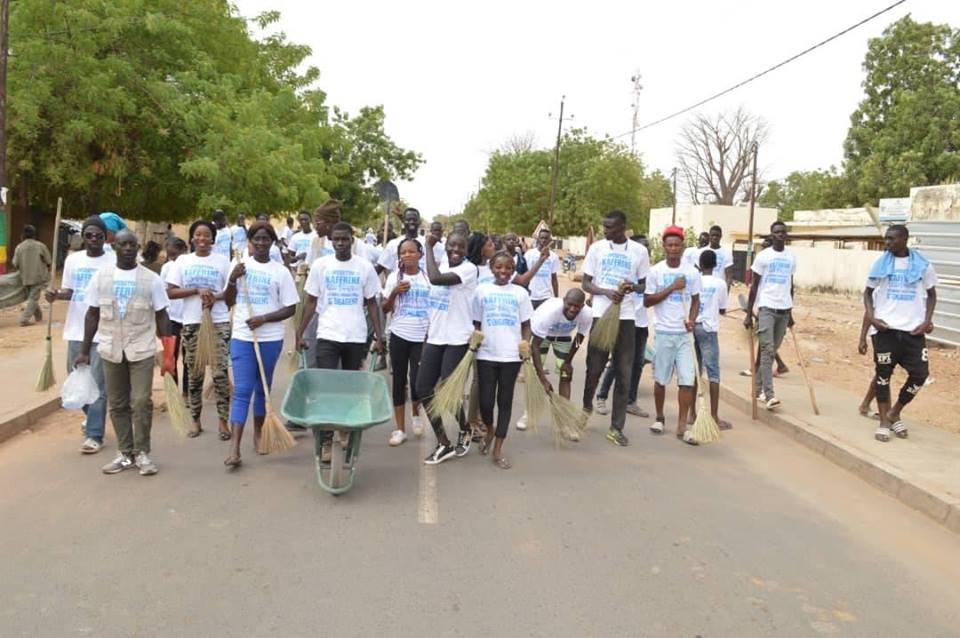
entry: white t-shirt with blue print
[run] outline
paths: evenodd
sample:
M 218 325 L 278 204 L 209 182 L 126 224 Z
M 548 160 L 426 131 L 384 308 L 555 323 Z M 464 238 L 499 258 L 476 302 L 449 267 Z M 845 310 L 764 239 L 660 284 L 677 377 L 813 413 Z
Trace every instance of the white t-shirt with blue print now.
M 168 271 L 165 283 L 181 288 L 208 288 L 219 294 L 225 290 L 231 269 L 230 261 L 221 255 L 211 252 L 208 256 L 202 257 L 194 253 L 179 256 Z M 184 325 L 193 325 L 201 323 L 203 307 L 201 298 L 198 294 L 183 298 L 182 321 Z M 229 310 L 223 300 L 216 300 L 211 311 L 212 320 L 216 323 L 229 322 Z
M 388 274 L 382 295 L 385 300 L 397 286 L 400 281 L 409 282 L 410 288 L 407 292 L 399 294 L 395 298 L 392 316 L 389 327 L 389 332 L 407 341 L 422 343 L 426 337 L 429 324 L 431 284 L 422 271 L 414 275 L 408 275 L 396 270 Z
M 233 314 L 232 338 L 248 342 L 253 341 L 253 335 L 246 322 L 249 317 L 246 293 L 248 289 L 254 316 L 259 316 L 271 313 L 299 302 L 299 298 L 294 281 L 289 269 L 271 260 L 263 264 L 250 256 L 243 260 L 246 270 L 246 275 L 237 281 L 237 296 Z M 282 341 L 284 337 L 284 322 L 267 322 L 257 329 L 256 335 L 259 342 Z
M 634 284 L 644 279 L 650 271 L 649 254 L 644 246 L 637 242 L 629 240 L 622 244 L 617 244 L 607 240 L 593 242 L 588 251 L 583 265 L 583 274 L 591 276 L 598 287 L 615 290 L 624 281 Z M 620 319 L 635 320 L 635 300 L 633 295 L 626 295 L 621 303 L 620 312 Z M 594 316 L 600 317 L 612 302 L 605 296 L 597 295 L 592 299 Z
M 72 296 L 68 306 L 63 329 L 63 340 L 68 341 L 82 341 L 84 337 L 84 329 L 85 317 L 88 306 L 87 300 L 87 288 L 92 277 L 101 267 L 115 263 L 116 259 L 115 255 L 105 253 L 98 257 L 89 257 L 85 251 L 73 253 L 67 257 L 64 264 L 62 280 L 62 288 L 72 290 Z M 94 342 L 98 342 L 98 337 L 94 336 Z
M 786 247 L 781 251 L 777 251 L 772 247 L 768 247 L 759 253 L 751 268 L 753 272 L 761 276 L 757 300 L 757 306 L 780 310 L 793 308 L 792 291 L 792 280 L 796 267 L 796 258 L 790 249 Z
M 937 277 L 932 265 L 928 265 L 920 279 L 912 283 L 907 283 L 906 276 L 910 257 L 895 257 L 894 271 L 891 276 L 880 279 L 867 279 L 866 285 L 875 290 L 874 295 L 875 317 L 884 321 L 892 329 L 911 332 L 926 320 L 927 291 L 937 285 Z M 877 331 L 871 325 L 869 334 L 873 334 Z
M 477 352 L 477 360 L 508 362 L 520 361 L 519 344 L 522 339 L 521 323 L 529 320 L 533 314 L 532 302 L 526 290 L 520 286 L 510 283 L 501 286 L 487 283 L 479 285 L 473 300 L 473 320 L 480 322 L 484 338 Z
M 451 286 L 431 285 L 430 298 L 430 310 L 427 343 L 435 345 L 463 345 L 468 343 L 473 330 L 472 315 L 472 300 L 477 287 L 478 267 L 465 259 L 455 266 L 446 265 L 438 267 L 441 273 L 452 272 L 459 277 L 461 283 Z
M 719 331 L 720 317 L 720 310 L 727 310 L 728 296 L 728 290 L 724 280 L 714 275 L 705 275 L 701 276 L 700 308 L 696 322 L 702 326 L 705 331 L 714 333 Z
M 551 251 L 550 255 L 537 271 L 529 284 L 529 292 L 531 299 L 537 301 L 549 299 L 554 296 L 552 284 L 552 276 L 559 271 L 560 265 L 559 259 L 557 255 Z M 537 249 L 530 249 L 525 254 L 525 260 L 530 268 L 540 260 L 540 251 Z
M 701 288 L 701 274 L 691 266 L 682 262 L 677 268 L 671 268 L 665 260 L 652 267 L 646 281 L 646 294 L 651 295 L 663 291 L 681 277 L 685 277 L 685 286 L 683 290 L 674 291 L 658 304 L 654 305 L 654 326 L 657 334 L 686 334 L 685 320 L 687 316 L 684 305 L 684 297 L 687 304 L 691 304 L 691 296 L 700 294 Z
M 356 255 L 345 261 L 339 261 L 334 254 L 316 260 L 311 267 L 304 289 L 309 294 L 317 298 L 317 338 L 344 343 L 364 343 L 367 339 L 367 324 L 364 310 L 365 300 L 376 297 L 380 291 L 380 282 L 373 267 L 368 260 Z

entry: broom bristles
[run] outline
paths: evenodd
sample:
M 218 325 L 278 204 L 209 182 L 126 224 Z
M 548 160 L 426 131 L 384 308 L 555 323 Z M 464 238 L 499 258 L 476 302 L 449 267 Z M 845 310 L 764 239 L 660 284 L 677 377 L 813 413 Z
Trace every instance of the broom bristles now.
M 525 406 L 528 422 L 536 432 L 538 424 L 546 414 L 549 408 L 550 397 L 540 381 L 531 358 L 526 358 L 523 362 L 522 366 L 526 380 L 525 387 Z
M 475 329 L 470 338 L 467 352 L 452 373 L 436 385 L 432 399 L 429 403 L 428 412 L 429 416 L 435 418 L 445 414 L 456 416 L 463 405 L 464 399 L 464 388 L 476 356 L 476 351 L 483 339 L 483 333 Z
M 52 353 L 52 342 L 48 336 L 46 346 L 46 353 L 44 362 L 39 372 L 36 384 L 36 391 L 43 392 L 52 387 L 56 382 L 53 366 Z
M 219 356 L 218 340 L 210 309 L 205 309 L 202 314 L 202 318 L 200 326 L 198 330 L 196 352 L 194 359 L 194 364 L 191 369 L 191 373 L 198 376 L 202 374 L 207 366 L 216 368 Z
M 591 330 L 589 341 L 589 345 L 604 351 L 608 352 L 612 351 L 616 343 L 619 331 L 620 317 L 620 303 L 611 303 Z
M 578 437 L 586 431 L 589 415 L 583 410 L 557 392 L 549 394 L 549 402 L 556 442 L 560 444 L 569 439 Z
M 163 374 L 165 396 L 169 418 L 174 429 L 180 436 L 186 437 L 190 429 L 192 419 L 177 383 L 169 373 Z
M 260 440 L 257 448 L 259 453 L 264 454 L 281 453 L 289 450 L 296 446 L 296 441 L 273 411 L 272 407 L 268 403 L 267 412 L 261 432 Z

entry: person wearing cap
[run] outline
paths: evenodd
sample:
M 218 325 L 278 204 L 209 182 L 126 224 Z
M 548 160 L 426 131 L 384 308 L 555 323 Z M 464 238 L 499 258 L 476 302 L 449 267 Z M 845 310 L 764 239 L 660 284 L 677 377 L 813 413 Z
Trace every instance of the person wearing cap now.
M 50 277 L 50 266 L 52 259 L 49 251 L 45 245 L 36 239 L 36 228 L 31 225 L 26 225 L 22 232 L 22 240 L 15 248 L 12 264 L 19 272 L 22 285 L 26 292 L 27 304 L 20 317 L 20 326 L 30 326 L 33 318 L 38 322 L 42 320 L 42 312 L 38 303 L 44 287 L 48 284 Z
M 593 242 L 584 260 L 582 289 L 593 296 L 592 309 L 595 323 L 614 302 L 620 304 L 618 335 L 612 353 L 593 346 L 588 346 L 586 378 L 583 397 L 583 408 L 592 413 L 594 395 L 608 359 L 612 355 L 612 365 L 616 371 L 610 428 L 606 438 L 615 445 L 628 446 L 627 437 L 623 434 L 635 346 L 635 295 L 629 293 L 644 292 L 649 269 L 649 254 L 646 248 L 637 242 L 629 241 L 626 235 L 626 215 L 620 210 L 616 209 L 606 214 L 602 222 L 605 240 Z
M 104 252 L 107 229 L 100 216 L 92 216 L 83 223 L 81 234 L 84 250 L 72 253 L 65 259 L 60 288 L 46 291 L 46 300 L 51 304 L 58 300 L 69 301 L 63 328 L 63 338 L 67 343 L 67 373 L 72 372 L 75 360 L 81 349 L 84 337 L 84 323 L 88 305 L 86 295 L 89 282 L 100 269 L 116 262 L 115 257 Z M 93 349 L 90 354 L 90 368 L 101 394 L 94 403 L 83 407 L 85 418 L 83 428 L 85 438 L 79 451 L 84 454 L 95 454 L 102 449 L 105 431 L 107 397 L 103 363 L 97 351 Z M 99 343 L 99 337 L 95 333 L 92 343 Z
M 656 418 L 649 430 L 655 434 L 663 434 L 665 427 L 664 405 L 666 388 L 676 369 L 678 385 L 678 418 L 676 436 L 687 444 L 698 445 L 691 432 L 687 432 L 687 417 L 693 403 L 696 368 L 694 350 L 690 334 L 694 329 L 700 306 L 701 279 L 698 270 L 683 261 L 684 229 L 678 226 L 668 226 L 662 236 L 665 259 L 651 268 L 647 278 L 644 305 L 654 308 L 655 352 L 653 365 Z

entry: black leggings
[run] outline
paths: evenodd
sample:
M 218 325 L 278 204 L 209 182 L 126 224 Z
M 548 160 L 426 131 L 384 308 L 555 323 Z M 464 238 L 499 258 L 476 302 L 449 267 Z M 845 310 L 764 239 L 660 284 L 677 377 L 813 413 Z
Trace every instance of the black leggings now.
M 489 428 L 493 423 L 493 413 L 495 401 L 497 406 L 497 422 L 495 436 L 502 439 L 506 437 L 510 423 L 515 386 L 521 366 L 521 362 L 502 362 L 477 360 L 477 373 L 479 381 L 479 406 L 482 420 Z M 536 380 L 528 380 L 528 383 L 539 382 Z
M 452 373 L 467 352 L 468 345 L 439 345 L 424 343 L 422 350 L 420 364 L 415 384 L 417 393 L 428 414 L 436 385 Z M 445 433 L 441 416 L 430 416 L 430 422 L 435 434 L 439 438 L 441 433 Z M 470 431 L 461 406 L 457 418 L 461 431 Z
M 410 399 L 414 402 L 419 400 L 416 384 L 417 375 L 423 343 L 409 341 L 392 333 L 389 338 L 389 347 L 392 372 L 392 389 L 393 403 L 395 407 L 404 406 L 406 399 L 407 375 L 409 369 Z

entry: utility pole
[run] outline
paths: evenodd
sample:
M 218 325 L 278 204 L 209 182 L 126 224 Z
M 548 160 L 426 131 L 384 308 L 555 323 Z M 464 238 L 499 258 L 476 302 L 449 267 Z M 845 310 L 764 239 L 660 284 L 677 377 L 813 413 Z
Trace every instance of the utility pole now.
M 552 231 L 554 224 L 554 209 L 558 183 L 559 155 L 564 115 L 564 109 L 565 95 L 561 99 L 557 134 L 554 152 L 554 158 L 551 181 L 551 187 L 548 211 L 548 225 Z
M 748 234 L 747 243 L 747 251 L 744 275 L 744 282 L 749 287 L 752 283 L 752 272 L 754 232 L 754 218 L 756 189 L 758 143 L 754 141 L 751 146 L 752 160 L 752 179 L 750 187 Z M 751 364 L 750 369 L 753 374 L 750 378 L 750 389 L 752 420 L 758 420 L 757 378 L 759 371 L 757 365 L 756 353 L 754 347 L 754 334 L 752 326 L 749 330 L 749 353 Z M 752 317 L 753 309 L 748 307 L 744 310 Z
M 677 169 L 675 166 L 672 170 L 672 192 L 673 196 L 672 207 L 672 218 L 671 225 L 676 225 L 676 216 L 677 194 Z
M 643 87 L 640 82 L 641 76 L 639 72 L 630 77 L 633 84 L 633 105 L 632 122 L 630 146 L 631 154 L 636 156 L 635 145 L 635 138 L 638 125 L 638 120 L 640 96 Z

